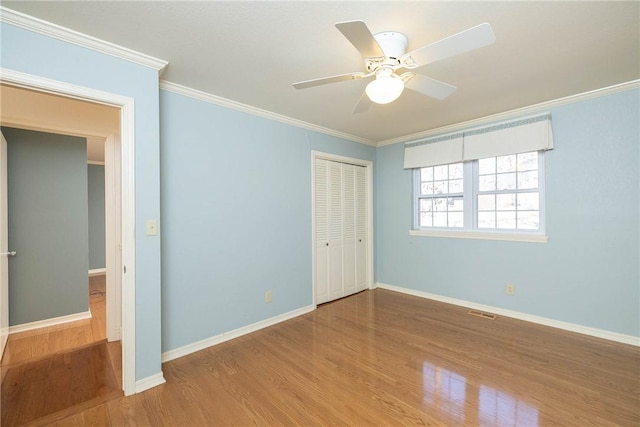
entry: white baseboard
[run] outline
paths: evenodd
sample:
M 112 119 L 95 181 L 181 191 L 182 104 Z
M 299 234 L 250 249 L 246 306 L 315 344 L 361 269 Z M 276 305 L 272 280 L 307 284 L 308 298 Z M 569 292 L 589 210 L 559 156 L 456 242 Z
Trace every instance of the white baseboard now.
M 53 326 L 76 321 L 80 320 L 91 319 L 91 313 L 89 309 L 88 311 L 47 319 L 11 326 L 9 328 L 9 334 L 12 334 L 31 330 L 36 329 Z
M 88 276 L 91 277 L 95 276 L 102 275 L 106 274 L 106 268 L 99 268 L 97 269 L 92 269 L 88 270 Z
M 147 390 L 160 385 L 166 383 L 166 381 L 163 375 L 162 371 L 158 373 L 140 380 L 137 380 L 135 384 L 135 393 L 140 393 Z
M 582 334 L 640 347 L 640 337 L 632 336 L 599 329 L 561 321 L 496 307 L 471 302 L 415 290 L 382 283 L 376 283 L 374 287 L 403 293 L 424 298 L 469 308 L 485 312 L 497 314 L 542 325 L 561 329 Z
M 295 310 L 261 321 L 230 331 L 175 349 L 162 353 L 161 358 L 162 363 L 170 361 L 204 349 L 230 340 L 259 330 L 313 311 L 315 307 L 312 305 Z

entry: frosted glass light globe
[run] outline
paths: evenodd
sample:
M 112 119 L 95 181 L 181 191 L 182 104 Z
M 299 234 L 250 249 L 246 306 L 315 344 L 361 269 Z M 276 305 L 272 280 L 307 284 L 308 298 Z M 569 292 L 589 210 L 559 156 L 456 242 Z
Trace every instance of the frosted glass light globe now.
M 392 102 L 400 96 L 404 88 L 404 83 L 401 79 L 391 75 L 378 75 L 376 79 L 368 84 L 365 91 L 370 100 L 379 104 L 386 104 Z

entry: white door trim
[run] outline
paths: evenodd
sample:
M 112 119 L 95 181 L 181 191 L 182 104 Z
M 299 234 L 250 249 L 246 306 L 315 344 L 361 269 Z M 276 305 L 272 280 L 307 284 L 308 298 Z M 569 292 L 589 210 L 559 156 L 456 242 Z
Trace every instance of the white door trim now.
M 122 201 L 122 262 L 126 269 L 126 273 L 122 272 L 122 362 L 123 388 L 125 395 L 135 394 L 135 356 L 135 227 L 135 183 L 134 116 L 134 99 L 129 97 L 101 91 L 2 68 L 0 68 L 0 83 L 8 84 L 25 88 L 112 106 L 120 108 L 121 119 Z
M 7 180 L 7 142 L 1 131 L 0 138 L 1 142 L 0 151 L 0 245 L 0 361 L 3 356 L 9 333 L 9 305 L 8 300 L 9 296 L 8 289 L 8 207 Z
M 106 328 L 107 338 L 109 342 L 121 340 L 122 306 L 122 259 L 121 196 L 121 161 L 120 157 L 121 145 L 119 135 L 111 135 L 106 138 L 104 147 L 105 155 L 105 251 L 106 289 L 107 293 L 106 304 Z
M 373 163 L 372 161 L 337 155 L 329 153 L 311 150 L 311 174 L 312 224 L 312 278 L 313 306 L 317 308 L 316 295 L 316 285 L 315 281 L 316 275 L 316 265 L 315 261 L 316 257 L 316 243 L 315 228 L 316 224 L 315 211 L 315 163 L 316 159 L 321 159 L 366 167 L 367 194 L 368 205 L 367 208 L 367 231 L 368 235 L 367 250 L 367 285 L 368 289 L 374 289 L 374 262 L 373 249 L 374 245 L 373 238 Z

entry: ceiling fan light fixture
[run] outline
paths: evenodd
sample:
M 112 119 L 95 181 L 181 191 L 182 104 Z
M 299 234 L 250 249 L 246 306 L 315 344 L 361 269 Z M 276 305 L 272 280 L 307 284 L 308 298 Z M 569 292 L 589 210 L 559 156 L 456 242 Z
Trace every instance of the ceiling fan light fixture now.
M 403 80 L 392 74 L 392 70 L 381 70 L 386 72 L 376 73 L 376 79 L 367 85 L 365 91 L 371 101 L 380 104 L 387 104 L 397 99 L 402 93 L 404 88 L 404 84 Z

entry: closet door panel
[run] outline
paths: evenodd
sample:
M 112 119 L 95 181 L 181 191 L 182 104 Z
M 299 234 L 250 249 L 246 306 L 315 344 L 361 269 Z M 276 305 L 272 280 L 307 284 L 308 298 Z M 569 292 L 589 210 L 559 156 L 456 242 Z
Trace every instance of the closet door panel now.
M 328 270 L 329 266 L 328 261 L 329 229 L 329 215 L 328 208 L 329 204 L 328 197 L 328 165 L 326 160 L 316 159 L 314 167 L 315 176 L 314 187 L 314 198 L 315 206 L 314 210 L 315 220 L 315 274 L 316 304 L 320 304 L 329 300 Z
M 355 171 L 358 167 L 352 165 L 342 164 L 343 180 L 343 274 L 344 272 L 343 280 L 344 294 L 349 295 L 357 292 L 356 285 L 356 202 Z
M 342 173 L 342 164 L 329 161 L 328 175 L 329 189 L 329 283 L 329 300 L 340 298 L 344 296 L 343 281 L 343 218 L 342 195 L 343 186 Z
M 368 268 L 367 257 L 368 243 L 368 198 L 366 174 L 366 168 L 362 167 L 356 167 L 354 176 L 355 185 L 355 212 L 356 246 L 355 262 L 356 280 L 356 290 L 360 291 L 368 288 L 369 280 L 367 276 Z

